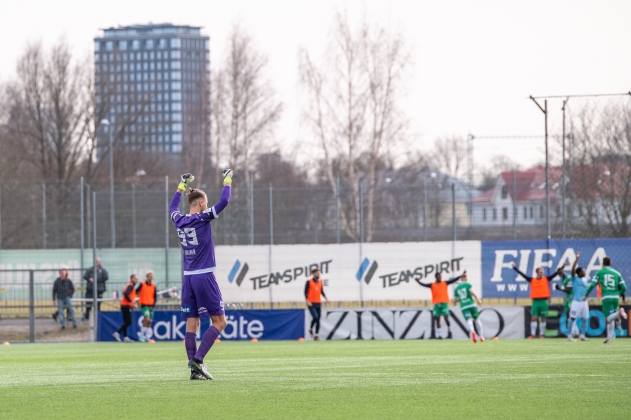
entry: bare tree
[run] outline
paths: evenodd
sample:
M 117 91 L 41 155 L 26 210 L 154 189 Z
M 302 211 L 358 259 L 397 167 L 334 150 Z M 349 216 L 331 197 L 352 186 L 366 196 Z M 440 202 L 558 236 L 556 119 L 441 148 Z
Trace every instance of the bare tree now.
M 213 106 L 212 114 L 214 141 L 214 165 L 218 167 L 224 165 L 232 168 L 241 173 L 246 173 L 251 166 L 253 152 L 261 150 L 270 139 L 282 111 L 282 104 L 274 99 L 275 93 L 270 82 L 265 79 L 265 71 L 268 61 L 268 57 L 257 51 L 252 39 L 239 25 L 234 25 L 229 39 L 229 43 L 225 59 L 213 76 L 212 102 Z M 249 183 L 248 176 L 245 183 Z
M 17 69 L 17 80 L 8 88 L 11 105 L 9 126 L 14 135 L 19 138 L 24 149 L 24 159 L 30 162 L 38 172 L 39 179 L 54 180 L 63 184 L 74 176 L 85 156 L 84 143 L 86 134 L 85 115 L 88 96 L 83 82 L 86 70 L 85 66 L 74 62 L 68 44 L 62 40 L 47 54 L 40 43 L 30 44 L 18 62 Z
M 358 240 L 360 233 L 360 193 L 357 188 L 362 178 L 368 185 L 366 228 L 366 240 L 371 241 L 373 233 L 374 186 L 377 166 L 401 145 L 406 133 L 407 121 L 399 106 L 399 101 L 405 92 L 405 73 L 410 64 L 410 56 L 402 35 L 390 32 L 381 27 L 363 22 L 356 32 L 352 29 L 346 16 L 338 13 L 330 33 L 330 41 L 321 65 L 315 64 L 306 50 L 301 51 L 299 56 L 301 80 L 307 95 L 307 104 L 304 111 L 304 118 L 312 129 L 313 136 L 322 153 L 328 181 L 334 191 L 338 188 L 336 181 L 336 174 L 340 175 L 348 190 L 342 215 L 342 227 L 353 240 Z M 360 170 L 361 157 L 368 157 L 365 171 Z
M 467 153 L 467 142 L 465 138 L 457 136 L 452 136 L 436 139 L 431 155 L 438 169 L 451 176 L 457 178 L 463 174 L 466 165 Z
M 617 237 L 628 237 L 631 233 L 631 103 L 609 105 L 599 109 L 585 106 L 571 119 L 572 167 L 570 174 L 570 192 L 569 196 L 577 212 L 571 219 L 574 230 L 580 230 L 592 236 L 609 235 Z

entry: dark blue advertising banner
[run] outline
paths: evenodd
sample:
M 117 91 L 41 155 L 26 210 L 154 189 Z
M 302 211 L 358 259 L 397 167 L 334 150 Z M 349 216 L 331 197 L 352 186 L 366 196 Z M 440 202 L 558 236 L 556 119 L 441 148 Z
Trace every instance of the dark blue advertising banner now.
M 566 337 L 568 334 L 568 314 L 564 312 L 564 307 L 559 305 L 551 305 L 548 314 L 546 325 L 545 337 Z M 586 337 L 606 337 L 606 320 L 600 306 L 596 307 L 590 308 L 589 313 L 586 330 Z M 620 323 L 616 325 L 616 329 L 615 333 L 616 337 L 629 337 L 629 320 L 620 317 Z M 525 325 L 525 337 L 530 336 L 531 308 L 526 306 L 524 319 Z M 582 319 L 577 319 L 576 329 L 572 329 L 572 334 L 576 336 L 580 330 Z M 622 306 L 627 314 L 631 317 L 631 306 Z
M 294 340 L 304 337 L 305 315 L 304 310 L 231 310 L 226 312 L 227 326 L 220 336 L 221 340 L 250 340 L 254 338 L 261 340 Z M 183 341 L 186 331 L 186 320 L 182 318 L 179 311 L 155 311 L 152 327 L 154 341 Z M 100 312 L 98 323 L 98 341 L 114 341 L 113 333 L 119 329 L 123 321 L 121 312 Z M 133 340 L 138 340 L 138 334 L 143 321 L 142 313 L 134 310 L 132 324 L 128 329 L 128 336 Z M 201 318 L 201 325 L 198 339 L 210 327 L 210 318 Z
M 606 255 L 613 259 L 612 267 L 621 273 L 624 279 L 628 280 L 631 275 L 631 260 L 628 256 L 631 249 L 631 238 L 619 239 L 554 240 L 508 241 L 482 241 L 482 280 L 483 298 L 528 298 L 530 289 L 528 283 L 511 268 L 511 263 L 515 263 L 520 270 L 530 276 L 534 277 L 536 267 L 543 267 L 546 276 L 552 275 L 558 266 L 565 264 L 568 275 L 578 252 L 582 253 L 578 265 L 585 268 L 589 279 L 602 267 L 602 260 Z M 563 293 L 553 289 L 552 297 L 564 297 Z

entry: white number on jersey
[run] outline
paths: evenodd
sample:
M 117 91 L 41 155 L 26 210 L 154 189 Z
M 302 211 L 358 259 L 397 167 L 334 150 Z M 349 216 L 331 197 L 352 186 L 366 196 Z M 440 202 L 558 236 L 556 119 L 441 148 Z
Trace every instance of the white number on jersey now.
M 184 246 L 189 245 L 198 245 L 198 242 L 195 228 L 185 228 L 184 230 L 178 229 L 177 228 L 178 235 L 180 239 L 180 243 Z
M 466 299 L 467 297 L 467 291 L 464 289 L 459 289 L 458 291 L 459 299 L 462 300 Z
M 615 289 L 616 284 L 615 283 L 615 279 L 613 275 L 611 274 L 605 274 L 604 277 L 604 286 L 608 289 Z

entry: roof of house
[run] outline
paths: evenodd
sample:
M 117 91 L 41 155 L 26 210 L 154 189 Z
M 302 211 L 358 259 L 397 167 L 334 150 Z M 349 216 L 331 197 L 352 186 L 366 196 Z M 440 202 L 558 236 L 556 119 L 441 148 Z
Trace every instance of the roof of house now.
M 506 172 L 502 172 L 500 176 L 507 190 L 508 196 L 518 202 L 531 201 L 541 201 L 545 200 L 546 193 L 545 182 L 545 168 L 541 166 L 524 171 Z M 562 171 L 560 167 L 551 167 L 549 173 L 551 187 L 550 192 L 550 198 L 554 199 L 558 193 Z M 492 202 L 491 201 L 496 188 L 496 185 L 473 200 L 474 203 Z

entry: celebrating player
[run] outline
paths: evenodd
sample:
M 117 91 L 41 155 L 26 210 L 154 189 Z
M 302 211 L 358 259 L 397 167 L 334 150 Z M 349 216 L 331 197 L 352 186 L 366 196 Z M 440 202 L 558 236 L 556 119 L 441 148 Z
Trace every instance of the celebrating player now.
M 567 274 L 563 273 L 563 277 L 560 282 L 561 283 L 555 285 L 555 289 L 560 291 L 566 294 L 564 302 L 564 312 L 566 316 L 566 326 L 568 333 L 574 336 L 578 336 L 578 331 L 575 325 L 571 320 L 570 313 L 573 300 L 573 294 L 572 279 L 575 274 Z M 581 254 L 577 254 L 577 257 Z
M 112 335 L 117 341 L 121 342 L 121 333 L 123 337 L 122 341 L 127 342 L 132 342 L 133 340 L 128 337 L 127 330 L 132 323 L 132 312 L 136 305 L 135 301 L 136 295 L 135 285 L 138 283 L 138 275 L 132 274 L 128 283 L 125 287 L 122 298 L 121 299 L 120 306 L 123 318 L 123 323 L 119 329 Z
M 619 320 L 621 316 L 626 319 L 627 317 L 623 309 L 619 307 L 619 296 L 626 291 L 626 285 L 620 273 L 611 267 L 612 262 L 610 257 L 603 257 L 603 268 L 598 271 L 595 276 L 582 299 L 585 301 L 590 292 L 595 288 L 597 284 L 600 284 L 602 292 L 602 310 L 606 319 L 607 337 L 604 343 L 609 344 L 614 337 L 614 323 Z
M 310 337 L 317 341 L 319 340 L 319 334 L 321 310 L 321 296 L 323 296 L 328 303 L 328 299 L 325 294 L 323 288 L 323 283 L 320 279 L 320 270 L 316 268 L 312 270 L 312 277 L 306 282 L 304 294 L 309 311 L 312 316 L 312 320 L 309 331 Z M 314 326 L 315 328 L 315 335 L 314 332 Z
M 202 361 L 226 325 L 224 306 L 221 292 L 214 276 L 216 266 L 211 224 L 226 207 L 230 199 L 233 170 L 227 169 L 222 172 L 224 186 L 219 200 L 214 206 L 209 208 L 206 194 L 202 190 L 190 189 L 186 192 L 191 214 L 183 215 L 178 210 L 182 194 L 195 177 L 188 173 L 181 176 L 181 181 L 170 205 L 171 219 L 176 227 L 183 251 L 182 313 L 187 320 L 185 340 L 185 345 L 189 361 L 188 365 L 191 370 L 191 379 L 213 379 L 206 366 Z M 196 334 L 199 327 L 200 317 L 210 317 L 212 324 L 202 338 L 199 348 L 196 348 Z
M 432 297 L 432 302 L 434 306 L 433 311 L 433 317 L 436 321 L 436 327 L 438 338 L 442 339 L 448 337 L 443 337 L 443 333 L 441 326 L 440 317 L 442 316 L 447 324 L 448 330 L 447 336 L 451 332 L 450 327 L 448 303 L 450 302 L 447 286 L 459 280 L 461 276 L 456 277 L 443 282 L 441 273 L 435 273 L 435 282 L 430 284 L 422 283 L 419 278 L 415 278 L 418 284 L 431 289 Z M 466 269 L 462 274 L 466 276 Z
M 157 298 L 157 289 L 155 283 L 153 283 L 154 272 L 149 270 L 146 274 L 146 280 L 139 285 L 136 291 L 139 297 L 139 302 L 143 316 L 143 324 L 141 331 L 138 335 L 139 341 L 144 342 L 149 341 L 152 336 L 152 331 L 151 326 L 154 315 L 154 309 Z
M 454 291 L 455 297 L 459 302 L 462 314 L 467 323 L 472 341 L 475 343 L 477 342 L 476 329 L 480 335 L 480 341 L 485 342 L 482 325 L 478 318 L 479 318 L 479 314 L 476 303 L 481 305 L 482 301 L 478 297 L 474 291 L 472 285 L 468 282 L 468 278 L 465 271 L 460 277 L 461 283 L 457 285 Z
M 577 318 L 581 318 L 580 335 L 580 341 L 587 341 L 586 332 L 589 320 L 589 310 L 588 303 L 583 300 L 587 289 L 587 282 L 585 278 L 585 270 L 581 267 L 577 267 L 580 256 L 580 253 L 577 253 L 575 262 L 573 264 L 571 278 L 571 292 L 567 293 L 572 295 L 572 302 L 569 317 L 570 322 L 568 326 L 568 340 L 573 342 L 573 331 L 576 327 L 576 322 Z M 567 287 L 563 289 L 567 290 Z
M 514 263 L 512 263 L 512 268 L 530 283 L 530 294 L 532 302 L 531 313 L 532 317 L 530 326 L 532 330 L 529 339 L 535 338 L 538 320 L 540 320 L 539 329 L 539 338 L 543 339 L 546 326 L 546 320 L 548 313 L 548 299 L 551 297 L 549 284 L 552 279 L 563 272 L 563 267 L 559 267 L 555 273 L 549 278 L 543 276 L 543 268 L 540 267 L 536 268 L 536 277 L 529 277 L 518 269 Z

